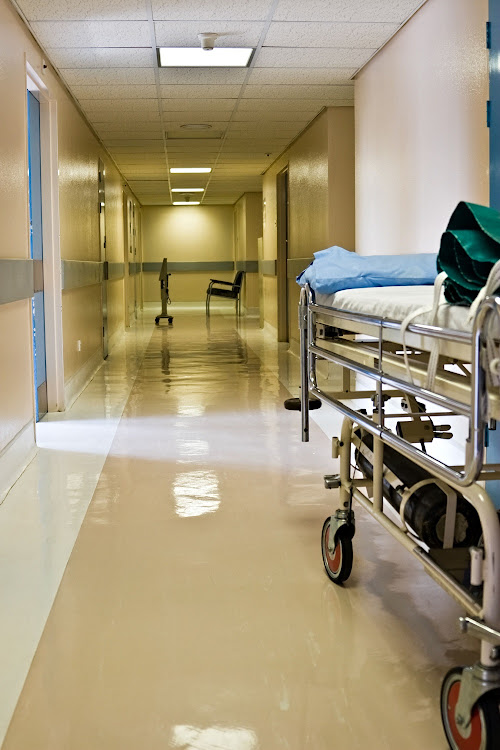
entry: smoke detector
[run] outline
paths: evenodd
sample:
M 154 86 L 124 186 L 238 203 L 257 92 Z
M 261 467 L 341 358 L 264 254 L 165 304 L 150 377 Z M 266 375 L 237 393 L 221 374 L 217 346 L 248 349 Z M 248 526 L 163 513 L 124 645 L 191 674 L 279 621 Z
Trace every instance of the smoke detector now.
M 201 48 L 206 51 L 210 51 L 214 49 L 215 44 L 215 40 L 220 36 L 216 33 L 210 32 L 206 32 L 198 34 L 198 39 L 200 40 Z

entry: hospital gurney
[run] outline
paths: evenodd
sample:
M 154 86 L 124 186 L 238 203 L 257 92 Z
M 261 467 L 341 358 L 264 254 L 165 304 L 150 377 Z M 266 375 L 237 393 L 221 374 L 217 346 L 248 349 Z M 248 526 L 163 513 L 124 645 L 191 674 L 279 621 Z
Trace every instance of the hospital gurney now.
M 348 580 L 353 562 L 352 540 L 355 532 L 353 501 L 357 501 L 422 564 L 425 570 L 464 608 L 466 615 L 460 618 L 461 630 L 480 639 L 480 659 L 474 666 L 450 670 L 443 681 L 441 699 L 442 720 L 448 741 L 453 750 L 491 750 L 500 746 L 500 526 L 497 512 L 484 486 L 484 481 L 500 479 L 500 465 L 484 462 L 487 437 L 500 417 L 498 339 L 500 319 L 500 296 L 486 296 L 477 307 L 471 323 L 467 323 L 468 308 L 435 304 L 432 313 L 415 315 L 423 301 L 432 307 L 433 287 L 358 289 L 339 292 L 332 297 L 315 296 L 307 283 L 301 290 L 299 307 L 302 441 L 309 441 L 309 399 L 315 396 L 344 415 L 340 438 L 333 438 L 333 457 L 340 457 L 340 474 L 324 477 L 326 488 L 340 488 L 340 506 L 324 523 L 321 539 L 324 566 L 330 579 L 338 584 Z M 451 424 L 435 424 L 436 419 L 453 422 L 459 419 L 467 423 L 468 433 L 463 460 L 454 467 L 430 452 L 435 440 L 452 438 Z M 317 368 L 321 360 L 342 367 L 342 388 L 333 392 Z M 363 398 L 364 409 L 350 401 Z M 379 311 L 384 299 L 388 309 Z

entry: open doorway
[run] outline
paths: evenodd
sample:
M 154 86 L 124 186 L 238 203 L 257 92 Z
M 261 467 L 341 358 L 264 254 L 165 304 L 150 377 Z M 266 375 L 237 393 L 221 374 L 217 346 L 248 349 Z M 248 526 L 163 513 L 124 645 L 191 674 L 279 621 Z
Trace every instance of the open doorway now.
M 60 411 L 64 409 L 64 376 L 63 361 L 61 266 L 59 231 L 59 203 L 56 100 L 51 99 L 45 83 L 27 61 L 26 66 L 26 103 L 29 217 L 29 250 L 33 266 L 34 293 L 32 301 L 33 351 L 33 375 L 36 421 L 40 420 L 47 411 Z
M 43 264 L 43 235 L 42 212 L 40 113 L 40 103 L 35 94 L 27 90 L 28 147 L 29 221 L 30 256 L 33 261 L 34 275 L 34 294 L 32 298 L 33 350 L 33 370 L 35 405 L 35 417 L 37 422 L 48 412 L 45 330 L 45 310 Z
M 289 338 L 288 307 L 288 291 L 287 268 L 289 237 L 289 183 L 288 166 L 278 174 L 276 179 L 277 197 L 277 296 L 278 326 L 278 342 L 288 342 Z
M 101 159 L 99 159 L 98 168 L 98 199 L 99 221 L 100 251 L 100 259 L 103 265 L 103 282 L 101 287 L 102 311 L 102 337 L 103 359 L 108 358 L 108 313 L 107 304 L 108 266 L 106 254 L 106 204 L 105 181 L 105 168 Z

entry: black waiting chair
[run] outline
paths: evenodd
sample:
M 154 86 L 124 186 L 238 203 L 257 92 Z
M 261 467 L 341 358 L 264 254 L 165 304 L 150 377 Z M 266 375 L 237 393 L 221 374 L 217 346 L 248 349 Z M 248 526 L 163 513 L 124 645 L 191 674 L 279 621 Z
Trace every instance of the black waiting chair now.
M 236 313 L 239 317 L 241 310 L 241 303 L 240 299 L 242 283 L 243 283 L 244 271 L 238 271 L 235 276 L 233 281 L 224 281 L 215 279 L 211 279 L 207 290 L 206 305 L 206 314 L 210 315 L 210 303 L 212 296 L 235 300 Z

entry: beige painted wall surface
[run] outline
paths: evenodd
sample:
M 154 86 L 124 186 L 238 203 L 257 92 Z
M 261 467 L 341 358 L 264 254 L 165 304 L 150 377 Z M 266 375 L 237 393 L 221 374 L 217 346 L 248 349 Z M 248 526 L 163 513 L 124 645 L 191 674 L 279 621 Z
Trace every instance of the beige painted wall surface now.
M 329 171 L 328 208 L 329 222 L 328 245 L 336 244 L 349 250 L 355 250 L 355 148 L 354 107 L 338 107 L 328 109 L 328 151 Z
M 161 262 L 164 256 L 172 262 L 234 261 L 233 219 L 233 206 L 194 206 L 190 207 L 144 206 L 142 210 L 143 258 L 144 262 Z M 210 277 L 230 280 L 235 273 L 226 274 L 220 271 L 208 271 L 203 273 L 193 272 L 175 272 L 171 278 L 171 297 L 174 302 L 199 302 L 205 300 L 206 291 Z M 158 272 L 144 274 L 144 298 L 146 302 L 157 302 L 160 298 Z
M 107 209 L 108 257 L 123 260 L 123 233 L 118 226 L 122 219 L 121 199 L 117 199 L 117 190 L 122 181 L 121 176 L 73 103 L 61 82 L 50 66 L 42 70 L 42 52 L 8 0 L 0 0 L 0 93 L 3 103 L 0 121 L 0 221 L 2 228 L 0 257 L 29 258 L 26 75 L 26 60 L 48 87 L 51 99 L 57 103 L 60 231 L 62 258 L 77 260 L 99 260 L 98 205 L 97 197 L 98 157 L 102 157 L 107 169 L 109 202 Z M 20 430 L 34 417 L 31 355 L 32 343 L 32 327 L 28 300 L 14 305 L 0 306 L 1 367 L 0 424 L 0 452 L 13 437 L 12 429 Z M 101 345 L 101 315 L 100 288 L 70 290 L 64 293 L 63 316 L 64 359 L 67 366 L 65 376 L 66 382 Z M 111 318 L 115 326 L 124 308 L 117 295 L 113 295 Z M 77 339 L 82 339 L 82 350 L 76 357 L 75 350 Z
M 262 235 L 262 193 L 245 193 L 234 206 L 234 245 L 235 261 L 258 261 L 258 240 Z M 259 305 L 259 281 L 258 273 L 246 272 L 243 290 L 243 306 L 248 310 L 255 311 Z
M 289 171 L 289 258 L 312 258 L 313 253 L 334 244 L 342 244 L 350 250 L 354 247 L 354 129 L 353 108 L 343 107 L 326 109 L 264 175 L 263 197 L 264 201 L 264 259 L 273 259 L 277 258 L 277 222 L 276 175 L 288 165 Z M 298 339 L 296 311 L 299 297 L 299 286 L 291 279 L 287 282 L 288 292 L 288 314 L 291 339 Z M 275 326 L 276 304 L 267 303 L 267 295 L 275 290 L 277 284 L 265 283 L 265 320 Z
M 108 280 L 107 290 L 108 316 L 108 339 L 124 329 L 124 284 L 123 279 Z
M 65 378 L 66 382 L 73 377 L 97 352 L 102 350 L 102 342 L 101 327 L 102 323 L 101 310 L 101 285 L 93 285 L 72 290 L 68 292 L 64 292 L 62 297 L 64 326 L 63 334 L 64 340 L 64 358 Z M 81 352 L 77 348 L 77 340 L 81 340 Z
M 458 200 L 488 203 L 488 132 L 486 126 L 486 102 L 488 98 L 488 57 L 485 45 L 485 25 L 488 5 L 487 0 L 430 0 L 360 74 L 355 86 L 356 118 L 356 226 L 357 250 L 363 254 L 388 253 L 437 252 L 441 235 Z
M 29 341 L 26 341 L 26 330 L 30 330 L 31 324 L 31 300 L 23 300 L 0 306 L 0 351 L 2 355 L 0 359 L 0 452 L 23 428 L 28 422 L 34 418 L 34 402 L 32 372 L 32 348 Z M 2 487 L 2 479 L 0 475 L 0 490 Z
M 20 21 L 10 5 L 3 0 L 0 4 L 0 94 L 2 103 L 0 122 L 0 220 L 2 228 L 2 240 L 0 244 L 0 257 L 22 258 L 29 257 L 27 176 L 27 128 L 26 124 L 27 110 L 26 100 L 25 45 Z

